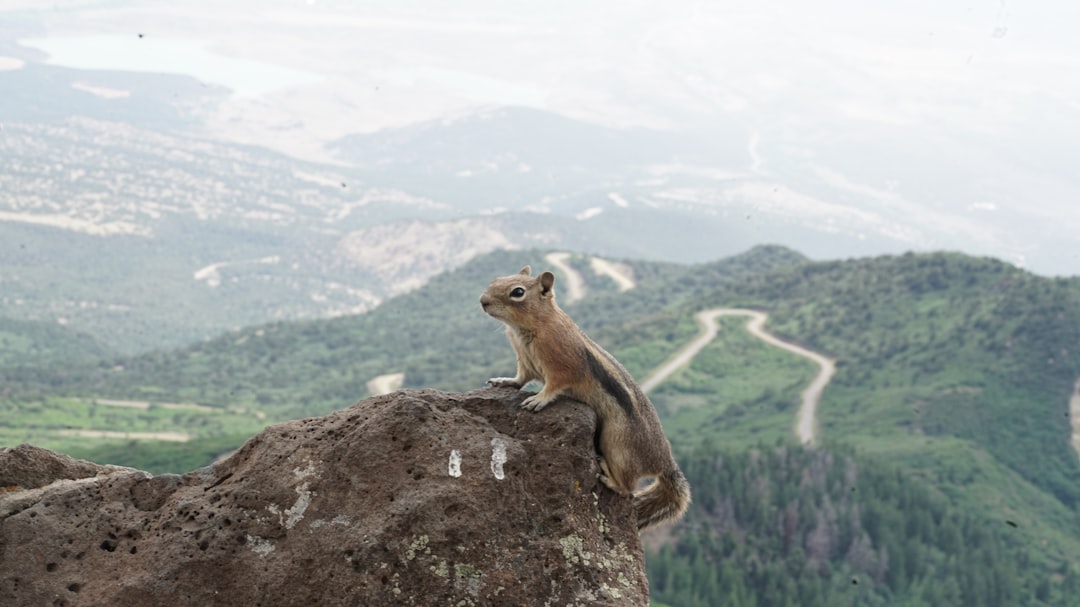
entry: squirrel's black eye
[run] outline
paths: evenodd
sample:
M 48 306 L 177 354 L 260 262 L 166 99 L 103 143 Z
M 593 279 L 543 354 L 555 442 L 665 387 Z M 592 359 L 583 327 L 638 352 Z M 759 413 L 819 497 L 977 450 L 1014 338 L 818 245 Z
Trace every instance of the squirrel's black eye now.
M 513 299 L 520 299 L 524 298 L 526 292 L 524 288 L 519 286 L 514 288 L 510 293 L 510 297 Z

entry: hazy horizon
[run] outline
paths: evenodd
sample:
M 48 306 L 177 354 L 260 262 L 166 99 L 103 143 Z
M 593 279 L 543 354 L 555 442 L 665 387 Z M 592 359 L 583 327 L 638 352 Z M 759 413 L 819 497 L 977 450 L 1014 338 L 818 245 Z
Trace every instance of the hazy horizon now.
M 24 44 L 0 48 L 0 66 L 19 70 L 18 61 L 38 60 L 87 69 L 160 70 L 185 74 L 237 90 L 205 117 L 204 135 L 265 146 L 305 159 L 334 161 L 323 145 L 344 136 L 439 119 L 484 107 L 507 105 L 531 107 L 602 125 L 697 133 L 746 148 L 741 165 L 708 168 L 739 171 L 792 196 L 776 204 L 852 208 L 874 229 L 900 236 L 914 250 L 951 249 L 994 256 L 1047 275 L 1080 275 L 1080 247 L 1069 247 L 1080 232 L 1080 181 L 1071 163 L 1080 153 L 1080 78 L 1080 45 L 1068 26 L 1080 8 L 1063 2 L 1009 3 L 997 1 L 950 7 L 935 3 L 773 2 L 766 5 L 731 3 L 551 3 L 528 8 L 491 2 L 364 5 L 363 9 L 308 0 L 291 2 L 186 3 L 176 7 L 133 1 L 103 7 L 83 2 L 61 2 L 43 10 L 28 2 L 11 2 L 0 13 Z

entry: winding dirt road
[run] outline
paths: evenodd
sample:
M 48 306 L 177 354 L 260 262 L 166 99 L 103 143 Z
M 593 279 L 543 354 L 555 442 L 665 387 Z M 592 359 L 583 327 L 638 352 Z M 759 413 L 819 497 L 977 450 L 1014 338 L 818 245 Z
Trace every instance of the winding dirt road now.
M 546 261 L 561 270 L 566 278 L 566 282 L 564 291 L 565 297 L 564 302 L 568 304 L 582 299 L 586 293 L 586 285 L 583 277 L 567 262 L 571 254 L 567 252 L 553 252 L 545 256 Z
M 746 328 L 751 334 L 769 344 L 811 360 L 820 366 L 820 372 L 801 394 L 801 405 L 798 411 L 794 431 L 803 445 L 814 445 L 816 438 L 816 410 L 825 388 L 836 370 L 834 361 L 820 354 L 782 340 L 764 330 L 767 315 L 758 310 L 719 308 L 699 312 L 695 317 L 702 328 L 702 333 L 640 384 L 646 394 L 688 363 L 710 342 L 716 337 L 718 329 L 714 320 L 723 316 L 750 316 Z
M 625 292 L 634 289 L 636 284 L 627 268 L 619 264 L 597 257 L 592 257 L 590 260 L 590 266 L 597 276 L 606 276 L 613 280 L 616 284 L 619 292 Z

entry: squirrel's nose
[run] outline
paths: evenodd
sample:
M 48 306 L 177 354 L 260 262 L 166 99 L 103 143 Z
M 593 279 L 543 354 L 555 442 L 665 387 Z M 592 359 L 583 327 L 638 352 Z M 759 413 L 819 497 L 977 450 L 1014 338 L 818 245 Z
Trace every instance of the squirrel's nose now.
M 480 303 L 483 308 L 485 308 L 490 304 L 490 300 L 486 293 L 480 296 Z

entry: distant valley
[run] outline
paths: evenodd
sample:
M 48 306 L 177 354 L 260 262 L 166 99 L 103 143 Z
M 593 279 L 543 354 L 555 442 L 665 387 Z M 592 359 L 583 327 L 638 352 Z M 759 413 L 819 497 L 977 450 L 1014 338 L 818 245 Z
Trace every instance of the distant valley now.
M 0 85 L 18 93 L 0 100 L 4 128 L 0 143 L 0 240 L 0 313 L 3 317 L 57 322 L 98 340 L 104 347 L 126 354 L 190 344 L 227 330 L 268 321 L 328 317 L 363 312 L 389 297 L 421 286 L 431 277 L 489 251 L 546 248 L 588 252 L 606 257 L 692 263 L 731 255 L 763 243 L 786 244 L 819 259 L 898 252 L 948 242 L 950 247 L 986 248 L 964 236 L 975 230 L 973 221 L 911 215 L 900 194 L 860 188 L 835 171 L 792 164 L 786 178 L 760 168 L 766 144 L 730 124 L 718 132 L 607 128 L 527 107 L 476 109 L 453 117 L 370 133 L 344 135 L 326 146 L 335 163 L 306 161 L 264 148 L 227 142 L 204 129 L 202 120 L 228 93 L 189 77 L 73 69 L 44 65 L 23 49 L 17 69 L 0 70 Z
M 703 168 L 708 162 L 739 163 L 709 143 L 646 131 L 601 129 L 532 110 L 508 109 L 486 112 L 459 121 L 342 140 L 338 148 L 345 165 L 312 164 L 264 150 L 192 136 L 185 128 L 142 127 L 108 121 L 108 113 L 88 117 L 48 115 L 29 121 L 6 121 L 0 147 L 0 235 L 9 246 L 0 251 L 0 313 L 8 317 L 61 322 L 124 354 L 169 347 L 204 339 L 223 330 L 274 320 L 328 317 L 366 311 L 387 297 L 417 287 L 431 277 L 489 251 L 544 247 L 586 251 L 609 257 L 695 262 L 736 253 L 758 242 L 798 242 L 817 258 L 857 251 L 871 254 L 910 246 L 870 215 L 820 203 L 746 172 L 723 173 Z M 602 152 L 610 144 L 629 152 L 611 159 Z

